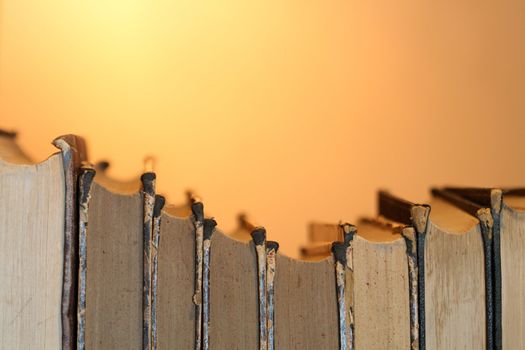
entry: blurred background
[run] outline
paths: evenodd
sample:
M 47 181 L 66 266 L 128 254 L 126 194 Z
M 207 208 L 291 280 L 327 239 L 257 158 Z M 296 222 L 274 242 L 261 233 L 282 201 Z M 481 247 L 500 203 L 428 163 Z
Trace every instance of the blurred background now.
M 425 201 L 430 185 L 525 186 L 525 1 L 378 1 L 372 2 L 303 0 L 269 1 L 106 0 L 76 1 L 0 0 L 0 128 L 19 130 L 19 143 L 38 161 L 55 151 L 50 142 L 58 134 L 75 133 L 87 138 L 91 160 L 109 159 L 111 175 L 125 179 L 141 172 L 144 156 L 153 155 L 157 158 L 158 189 L 173 203 L 183 202 L 185 189 L 192 188 L 203 198 L 207 213 L 215 216 L 223 230 L 233 230 L 238 212 L 245 211 L 268 229 L 269 238 L 280 241 L 283 252 L 296 257 L 298 246 L 305 242 L 307 222 L 349 220 L 375 213 L 375 191 L 384 187 L 415 201 Z

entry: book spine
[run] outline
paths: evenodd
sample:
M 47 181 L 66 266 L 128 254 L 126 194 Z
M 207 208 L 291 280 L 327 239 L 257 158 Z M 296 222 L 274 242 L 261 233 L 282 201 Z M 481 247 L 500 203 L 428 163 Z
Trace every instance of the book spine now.
M 414 296 L 412 288 L 417 284 L 417 305 L 414 299 L 413 301 L 411 305 L 416 306 L 418 315 L 416 324 L 415 313 L 411 318 L 411 327 L 418 327 L 419 349 L 424 350 L 426 346 L 425 339 L 425 258 L 424 254 L 425 244 L 425 238 L 430 210 L 430 206 L 426 205 L 415 204 L 394 196 L 381 190 L 378 194 L 378 211 L 379 215 L 389 220 L 411 226 L 414 228 L 416 234 L 415 241 L 415 247 L 417 271 L 417 281 L 411 282 L 411 294 L 413 299 Z M 414 263 L 414 256 L 408 258 Z M 415 340 L 413 333 L 411 339 Z M 414 268 L 411 273 L 416 273 Z M 412 347 L 417 346 L 413 342 Z
M 406 246 L 409 283 L 409 294 L 410 316 L 410 342 L 411 350 L 419 350 L 419 327 L 420 329 L 418 310 L 418 276 L 417 253 L 416 233 L 413 227 L 406 227 L 401 230 L 401 233 L 405 241 Z
M 500 222 L 503 197 L 503 191 L 499 189 L 493 189 L 491 192 L 491 214 L 493 218 L 493 284 L 494 304 L 493 303 L 494 310 L 494 348 L 497 350 L 502 350 L 502 280 L 501 271 Z
M 485 283 L 486 305 L 486 335 L 487 349 L 494 349 L 494 295 L 493 272 L 493 234 L 494 222 L 489 208 L 482 208 L 477 211 L 476 216 L 479 220 L 483 242 L 484 257 L 485 263 Z
M 77 321 L 78 271 L 78 208 L 77 195 L 78 177 L 81 165 L 86 159 L 85 143 L 82 139 L 73 135 L 65 135 L 57 138 L 53 141 L 53 145 L 60 149 L 62 157 L 65 183 L 65 201 L 64 216 L 65 220 L 64 229 L 64 255 L 61 312 L 62 336 L 62 350 L 72 350 L 76 348 Z
M 203 302 L 202 307 L 203 319 L 202 342 L 202 346 L 203 350 L 209 350 L 209 339 L 210 317 L 210 265 L 211 243 L 211 238 L 217 224 L 215 220 L 211 219 L 204 219 L 203 228 L 203 269 L 202 294 Z
M 266 229 L 259 227 L 253 230 L 251 234 L 255 247 L 257 258 L 258 288 L 259 312 L 259 350 L 267 350 L 267 324 L 266 289 Z
M 202 285 L 203 263 L 203 256 L 204 216 L 204 211 L 202 202 L 193 202 L 192 207 L 193 218 L 195 229 L 195 285 L 193 299 L 195 306 L 195 350 L 201 350 L 202 344 Z
M 379 191 L 377 200 L 378 206 L 378 211 L 379 215 L 384 217 L 389 220 L 408 225 L 412 225 L 411 209 L 415 204 L 412 203 L 395 196 L 385 191 Z
M 151 321 L 152 317 L 151 308 L 151 287 L 152 283 L 151 274 L 151 247 L 153 236 L 153 214 L 155 202 L 155 174 L 151 172 L 148 172 L 143 174 L 141 178 L 143 186 L 142 195 L 143 193 L 143 299 L 143 350 L 151 350 Z
M 425 311 L 425 242 L 428 220 L 430 212 L 430 206 L 426 205 L 415 205 L 410 209 L 412 225 L 416 233 L 417 272 L 418 302 L 419 334 L 419 349 L 424 350 L 426 347 L 425 332 L 426 334 Z
M 89 216 L 89 203 L 91 196 L 91 187 L 95 174 L 95 170 L 89 166 L 82 167 L 79 179 L 79 261 L 78 290 L 77 323 L 77 350 L 85 350 L 86 345 L 85 340 L 86 308 L 86 291 L 87 269 L 87 243 Z
M 274 350 L 275 347 L 274 342 L 274 283 L 276 268 L 276 256 L 279 246 L 278 242 L 271 241 L 267 241 L 266 256 L 266 260 L 267 278 L 266 282 L 267 296 L 267 321 L 268 343 L 268 350 Z
M 157 346 L 157 321 L 156 317 L 157 313 L 158 266 L 158 253 L 160 241 L 160 236 L 161 212 L 165 202 L 165 198 L 159 195 L 155 195 L 155 201 L 153 213 L 153 235 L 151 247 L 151 258 L 152 262 L 151 271 L 151 321 L 150 319 L 151 327 L 151 349 L 156 350 Z
M 339 350 L 354 350 L 353 321 L 353 305 L 347 305 L 347 301 L 353 300 L 347 294 L 352 292 L 352 286 L 347 286 L 347 280 L 353 281 L 353 264 L 348 264 L 348 258 L 352 259 L 352 240 L 348 244 L 341 242 L 334 242 L 332 246 L 332 251 L 334 259 L 335 265 L 336 289 L 338 309 L 339 331 Z M 352 274 L 347 277 L 347 273 Z

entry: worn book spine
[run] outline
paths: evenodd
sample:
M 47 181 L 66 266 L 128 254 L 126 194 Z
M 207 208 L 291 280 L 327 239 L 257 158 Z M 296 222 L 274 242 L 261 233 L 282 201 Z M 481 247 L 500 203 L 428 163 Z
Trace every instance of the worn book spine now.
M 89 211 L 89 203 L 91 196 L 91 186 L 95 175 L 95 171 L 91 166 L 88 165 L 82 166 L 79 181 L 79 264 L 78 289 L 77 328 L 77 350 L 85 350 L 86 346 L 85 340 L 86 312 L 86 291 L 87 269 L 87 245 L 88 227 L 89 219 L 88 215 Z
M 493 219 L 493 293 L 494 299 L 493 303 L 494 311 L 494 346 L 496 350 L 500 350 L 503 348 L 502 329 L 502 279 L 501 256 L 501 212 L 503 201 L 503 192 L 499 189 L 493 189 L 490 194 L 491 200 L 491 212 Z
M 193 300 L 195 307 L 195 350 L 201 350 L 202 346 L 202 286 L 203 264 L 203 251 L 204 229 L 204 213 L 203 204 L 200 202 L 196 202 L 192 204 L 192 210 L 195 229 L 195 284 Z
M 143 350 L 150 350 L 152 338 L 151 337 L 152 332 L 151 323 L 152 316 L 151 303 L 152 294 L 151 293 L 152 278 L 151 273 L 151 247 L 153 236 L 153 216 L 155 201 L 155 181 L 156 177 L 153 172 L 146 172 L 140 177 L 143 185 L 142 193 L 143 199 L 143 306 Z
M 259 350 L 267 350 L 267 312 L 266 301 L 267 299 L 266 288 L 266 230 L 262 227 L 257 227 L 252 232 L 252 238 L 254 243 L 257 256 L 258 286 L 259 316 Z
M 161 221 L 160 219 L 162 210 L 165 204 L 165 198 L 160 195 L 155 195 L 155 201 L 153 213 L 153 229 L 151 251 L 151 259 L 152 263 L 151 270 L 151 321 L 151 350 L 157 350 L 157 310 L 158 270 L 158 254 L 160 241 Z
M 410 350 L 418 350 L 420 345 L 419 342 L 419 315 L 418 274 L 416 230 L 412 226 L 396 225 L 391 222 L 379 219 L 374 219 L 362 218 L 360 222 L 376 225 L 390 228 L 392 232 L 400 234 L 404 239 L 406 247 L 408 276 L 410 319 Z
M 338 309 L 339 329 L 339 346 L 340 350 L 354 350 L 354 345 L 353 328 L 352 305 L 347 305 L 347 300 L 351 299 L 347 297 L 347 293 L 351 293 L 351 287 L 346 285 L 347 279 L 347 258 L 351 256 L 351 240 L 348 244 L 341 242 L 334 242 L 332 246 L 332 250 L 335 263 L 336 287 Z M 351 266 L 349 273 L 353 273 L 353 269 Z
M 267 320 L 268 346 L 268 350 L 274 350 L 275 346 L 274 329 L 274 284 L 276 269 L 276 255 L 278 251 L 279 247 L 278 243 L 274 241 L 267 241 L 266 248 L 266 260 L 267 278 L 266 282 L 267 298 Z
M 424 253 L 425 249 L 425 240 L 428 220 L 430 212 L 430 206 L 423 204 L 415 204 L 395 196 L 385 191 L 380 191 L 378 194 L 378 214 L 385 219 L 413 227 L 415 231 L 415 239 L 408 238 L 407 247 L 411 246 L 409 258 L 409 269 L 411 264 L 416 264 L 417 270 L 413 265 L 409 273 L 413 279 L 409 281 L 411 290 L 411 309 L 417 308 L 417 318 L 415 314 L 416 310 L 411 311 L 411 328 L 413 331 L 418 330 L 418 346 L 420 350 L 426 349 L 425 332 L 425 259 Z M 417 303 L 414 299 L 413 288 L 417 288 Z M 412 335 L 411 339 L 415 342 L 416 336 Z M 415 347 L 414 342 L 411 347 Z M 414 279 L 416 274 L 417 280 Z M 407 241 L 407 236 L 404 240 Z
M 209 338 L 210 316 L 210 265 L 211 243 L 211 238 L 217 224 L 217 222 L 213 219 L 204 219 L 203 226 L 203 271 L 202 276 L 203 280 L 202 285 L 202 325 L 203 329 L 202 332 L 202 346 L 203 350 L 209 350 Z
M 77 325 L 78 265 L 78 210 L 77 193 L 78 177 L 81 164 L 86 161 L 87 157 L 85 143 L 83 139 L 73 135 L 65 135 L 54 139 L 53 144 L 61 150 L 64 171 L 65 183 L 65 194 L 66 198 L 65 202 L 64 251 L 64 260 L 61 313 L 62 317 L 62 346 L 63 350 L 72 350 L 76 348 Z
M 414 219 L 412 225 L 416 233 L 416 250 L 417 256 L 418 278 L 417 282 L 418 290 L 418 310 L 419 332 L 419 349 L 424 350 L 426 346 L 425 332 L 426 328 L 425 313 L 425 240 L 426 236 L 428 219 L 430 211 L 430 207 L 427 205 L 416 205 L 411 208 L 411 215 Z
M 401 230 L 401 234 L 405 241 L 407 252 L 407 257 L 409 277 L 409 289 L 410 319 L 410 338 L 411 350 L 419 350 L 419 316 L 418 312 L 419 308 L 418 287 L 418 280 L 417 247 L 416 230 L 412 227 L 403 227 Z

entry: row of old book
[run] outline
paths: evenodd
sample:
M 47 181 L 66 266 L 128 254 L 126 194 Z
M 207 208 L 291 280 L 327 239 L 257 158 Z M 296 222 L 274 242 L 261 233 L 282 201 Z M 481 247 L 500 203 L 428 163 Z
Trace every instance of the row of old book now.
M 41 163 L 33 163 L 17 145 L 15 133 L 0 131 L 0 349 L 8 349 L 271 349 L 525 349 L 525 191 L 508 189 L 448 188 L 434 189 L 427 205 L 414 204 L 385 192 L 379 192 L 377 216 L 356 223 L 311 224 L 309 244 L 302 249 L 303 259 L 297 260 L 278 253 L 278 243 L 266 240 L 265 230 L 242 218 L 239 229 L 228 235 L 217 229 L 215 220 L 207 217 L 202 202 L 194 198 L 181 206 L 164 205 L 164 198 L 155 192 L 155 174 L 150 171 L 125 182 L 107 176 L 105 162 L 91 167 L 83 139 L 69 134 L 53 140 L 59 151 Z

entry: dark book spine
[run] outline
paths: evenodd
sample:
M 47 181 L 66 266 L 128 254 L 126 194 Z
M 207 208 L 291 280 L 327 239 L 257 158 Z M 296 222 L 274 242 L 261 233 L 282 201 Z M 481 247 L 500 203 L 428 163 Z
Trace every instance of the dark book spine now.
M 160 195 L 155 195 L 155 201 L 153 213 L 153 224 L 151 250 L 151 260 L 152 264 L 151 269 L 151 318 L 150 322 L 151 326 L 151 349 L 154 350 L 157 348 L 157 321 L 156 317 L 157 313 L 158 268 L 158 255 L 160 240 L 161 213 L 165 203 L 165 198 Z
M 82 166 L 81 173 L 79 179 L 79 264 L 78 287 L 77 326 L 77 350 L 85 350 L 86 347 L 85 340 L 86 305 L 86 292 L 87 270 L 87 243 L 89 216 L 89 203 L 91 195 L 91 187 L 95 174 L 95 170 L 89 166 Z
M 378 191 L 378 214 L 389 220 L 408 225 L 412 225 L 411 214 L 411 209 L 415 204 L 395 196 L 385 191 Z
M 266 273 L 266 230 L 262 227 L 257 227 L 251 233 L 256 252 L 257 260 L 258 282 L 259 317 L 259 350 L 267 350 L 267 322 L 267 312 Z
M 155 174 L 151 172 L 148 172 L 143 174 L 141 178 L 143 186 L 142 192 L 143 198 L 143 303 L 142 307 L 143 311 L 143 350 L 151 350 L 151 318 L 152 320 L 151 299 L 152 296 L 151 291 L 152 280 L 151 269 L 152 264 L 151 255 L 151 247 L 153 236 L 153 215 L 155 203 Z
M 267 298 L 267 322 L 268 344 L 268 350 L 275 350 L 274 333 L 274 281 L 276 270 L 276 255 L 279 248 L 279 243 L 272 241 L 267 241 L 266 250 L 266 260 L 267 278 L 266 282 Z
M 202 332 L 202 346 L 203 350 L 209 350 L 209 339 L 210 317 L 210 269 L 211 247 L 211 238 L 217 224 L 214 219 L 204 219 L 203 228 L 203 271 L 202 294 L 203 302 L 202 311 L 203 315 Z
M 195 286 L 193 300 L 195 307 L 195 350 L 201 350 L 202 346 L 202 285 L 203 263 L 203 251 L 204 229 L 204 210 L 202 202 L 196 200 L 192 205 L 193 220 L 195 229 Z

